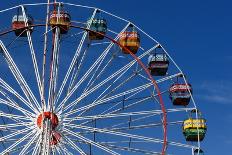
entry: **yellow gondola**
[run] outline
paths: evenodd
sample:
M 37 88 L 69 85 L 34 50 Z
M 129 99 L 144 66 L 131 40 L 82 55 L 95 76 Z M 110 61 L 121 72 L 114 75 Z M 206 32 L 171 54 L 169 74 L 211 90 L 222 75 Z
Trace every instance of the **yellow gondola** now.
M 183 133 L 185 137 L 186 141 L 193 141 L 191 142 L 198 141 L 202 141 L 204 138 L 207 130 L 206 121 L 206 120 L 201 117 L 201 114 L 199 110 L 193 109 L 191 112 L 190 118 L 184 121 L 183 124 Z M 193 118 L 192 115 L 197 113 L 198 114 L 198 118 Z

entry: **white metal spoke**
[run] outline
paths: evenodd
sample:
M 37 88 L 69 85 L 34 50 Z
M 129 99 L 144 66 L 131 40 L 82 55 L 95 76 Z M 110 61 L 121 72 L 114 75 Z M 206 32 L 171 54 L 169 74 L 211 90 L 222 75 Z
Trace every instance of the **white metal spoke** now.
M 39 135 L 37 132 L 36 135 L 32 136 L 31 140 L 28 141 L 28 142 L 24 147 L 19 154 L 20 155 L 24 155 L 27 150 L 32 144 Z
M 44 40 L 43 55 L 42 73 L 41 78 L 42 78 L 41 85 L 41 104 L 42 110 L 43 112 L 45 108 L 46 109 L 45 97 L 44 95 L 45 89 L 44 91 L 45 87 L 45 76 L 46 60 L 47 50 L 48 46 L 47 48 L 48 38 L 48 34 L 49 18 L 49 8 L 50 10 L 49 6 L 50 0 L 48 0 L 46 12 L 46 24 L 45 29 Z
M 20 100 L 23 102 L 21 103 L 23 103 L 32 110 L 36 110 L 35 109 L 33 106 L 32 107 L 28 101 L 27 101 L 19 94 L 10 86 L 2 79 L 0 77 L 0 87 L 1 87 L 8 91 L 14 95 Z
M 78 116 L 74 118 L 65 118 L 64 121 L 79 120 L 91 120 L 107 118 L 124 117 L 133 116 L 148 115 L 152 115 L 154 114 L 159 115 L 163 113 L 162 110 L 151 110 L 149 111 L 130 112 L 124 113 L 108 114 L 102 115 L 86 116 Z M 167 113 L 175 112 L 179 112 L 188 110 L 192 110 L 194 108 L 180 108 L 176 109 L 167 109 Z
M 76 132 L 73 132 L 67 129 L 64 129 L 65 132 L 69 133 L 78 138 L 86 142 L 87 143 L 89 143 L 96 147 L 98 147 L 98 148 L 103 150 L 113 155 L 119 155 L 117 152 L 113 151 L 106 147 L 101 145 L 98 143 L 84 137 L 75 133 Z
M 65 116 L 68 116 L 74 113 L 84 110 L 88 109 L 93 107 L 107 102 L 121 97 L 132 93 L 136 92 L 140 90 L 143 90 L 147 88 L 152 86 L 152 83 L 147 83 L 149 84 L 142 85 L 135 88 L 133 88 L 124 92 L 117 94 L 113 96 L 111 96 L 107 98 L 100 100 L 94 103 L 89 104 L 85 106 L 79 108 L 75 110 L 73 110 L 65 114 Z
M 0 137 L 0 141 L 4 141 L 10 138 L 17 136 L 17 135 L 25 133 L 30 131 L 31 129 L 30 128 L 26 128 L 26 129 L 19 130 L 15 132 L 2 137 Z
M 131 61 L 126 65 L 121 68 L 110 76 L 108 77 L 97 85 L 91 89 L 86 92 L 84 92 L 81 96 L 71 103 L 66 106 L 63 111 L 66 111 L 68 108 L 73 107 L 81 100 L 98 89 L 115 77 L 119 75 L 119 77 L 113 82 L 116 82 L 122 75 L 126 73 L 130 68 L 131 67 L 136 63 L 136 60 L 133 60 Z M 147 51 L 143 53 L 143 54 L 138 57 L 140 59 L 147 55 L 156 48 L 157 45 Z M 106 90 L 110 88 L 108 87 L 107 87 Z M 151 83 L 150 85 L 152 85 Z
M 5 57 L 11 71 L 18 83 L 23 91 L 29 102 L 39 110 L 40 110 L 40 106 L 37 101 L 31 90 L 26 82 L 18 68 L 11 57 L 5 46 L 1 40 L 0 41 L 0 45 L 2 52 L 3 50 L 4 56 Z
M 120 111 L 127 109 L 135 105 L 139 105 L 137 104 L 142 103 L 151 98 L 150 96 L 145 98 L 144 98 L 133 103 L 121 108 L 119 108 L 110 112 L 108 112 L 108 111 L 112 109 L 120 104 L 120 102 L 109 108 L 101 113 L 101 115 L 106 114 L 113 114 Z M 79 125 L 84 125 L 89 123 L 93 121 L 87 121 L 82 123 Z M 80 116 L 82 115 L 77 115 Z M 71 120 L 70 123 L 72 122 Z M 107 111 L 108 113 L 106 113 Z
M 131 147 L 125 147 L 119 146 L 108 144 L 101 144 L 103 145 L 113 149 L 116 149 L 129 152 L 137 153 L 141 153 L 147 155 L 161 155 L 161 153 L 159 152 L 155 152 L 147 150 L 133 148 Z M 168 155 L 170 154 L 165 154 Z
M 26 110 L 18 105 L 15 101 L 8 96 L 5 92 L 2 91 L 4 90 L 0 90 L 0 94 L 2 94 L 8 101 L 1 99 L 0 100 L 1 102 L 0 103 L 4 104 L 13 108 L 19 111 L 20 111 L 26 116 L 30 118 L 33 116 L 34 116 L 34 114 L 30 112 L 27 110 Z
M 24 116 L 10 114 L 8 114 L 4 112 L 0 111 L 0 116 L 9 118 L 16 121 L 16 120 L 20 121 L 21 120 L 28 121 L 32 119 Z
M 65 86 L 70 75 L 76 62 L 77 62 L 78 57 L 79 58 L 81 50 L 82 50 L 82 45 L 83 47 L 84 42 L 86 39 L 88 32 L 85 32 L 83 35 L 78 47 L 73 58 L 71 63 L 67 72 L 60 88 L 57 95 L 56 102 L 54 103 L 57 103 L 58 102 L 61 95 Z M 95 10 L 90 20 L 92 21 L 95 15 L 97 10 Z M 89 25 L 92 23 L 90 23 L 88 24 L 87 25 L 87 29 L 89 29 L 91 25 Z
M 38 90 L 39 88 L 40 98 L 42 98 L 42 95 L 41 82 L 40 76 L 38 68 L 37 60 L 35 55 L 35 51 L 34 49 L 32 40 L 30 31 L 28 28 L 27 32 L 27 36 L 30 49 L 33 63 L 35 73 L 37 82 Z M 23 6 L 21 6 L 22 11 L 25 24 L 26 27 L 30 26 L 28 24 L 28 19 L 26 15 L 25 10 Z
M 110 134 L 122 137 L 132 138 L 135 139 L 142 140 L 155 143 L 163 143 L 163 140 L 154 138 L 148 137 L 132 134 L 122 132 L 114 131 L 106 129 L 92 128 L 94 127 L 83 126 L 74 124 L 70 125 L 70 124 L 66 127 L 73 128 L 77 128 L 91 131 L 96 132 Z M 195 146 L 184 144 L 183 144 L 175 142 L 169 142 L 168 141 L 169 145 L 179 146 L 181 147 L 192 148 Z M 75 132 L 71 132 L 72 135 Z M 68 131 L 70 131 L 69 129 Z
M 8 101 L 1 99 L 0 100 L 0 104 L 4 104 L 13 108 L 16 110 L 21 112 L 25 115 L 24 118 L 26 117 L 28 119 L 32 119 L 32 115 L 33 116 L 35 115 L 31 113 L 23 108 L 22 108 L 17 104 L 13 101 L 12 100 Z
M 21 138 L 15 143 L 0 153 L 1 154 L 8 154 L 6 153 L 11 152 L 12 148 L 13 149 L 25 140 L 34 134 L 33 132 L 29 132 L 29 133 L 25 135 L 25 136 Z
M 50 73 L 51 73 L 50 76 L 49 90 L 48 101 L 47 100 L 48 106 L 48 110 L 52 109 L 54 104 L 55 98 L 56 89 L 56 85 L 58 73 L 59 54 L 59 50 L 60 36 L 60 28 L 57 27 L 55 30 L 55 36 L 53 33 L 54 37 L 54 42 L 52 54 L 51 68 Z
M 0 130 L 6 130 L 10 128 L 15 128 L 25 126 L 29 127 L 27 126 L 31 126 L 34 124 L 31 122 L 26 122 L 24 123 L 18 123 L 10 124 L 0 125 Z
M 68 143 L 77 151 L 82 155 L 87 155 L 83 150 L 74 143 L 73 144 L 72 140 L 71 140 L 67 137 L 65 136 L 63 137 L 67 142 Z
M 32 155 L 35 155 L 40 154 L 38 152 L 42 138 L 42 134 L 40 134 L 40 136 L 35 145 L 34 149 L 32 153 Z
M 112 47 L 113 47 L 114 43 L 111 43 L 105 50 L 98 58 L 93 64 L 86 72 L 83 76 L 74 87 L 64 99 L 59 106 L 57 110 L 60 111 L 64 104 L 69 98 L 76 90 L 82 83 L 90 74 L 98 64 L 99 62 L 100 64 L 101 60 L 103 60 L 109 52 Z M 129 25 L 129 24 L 121 31 L 124 32 Z M 118 40 L 119 38 L 119 34 L 118 36 L 113 40 Z
M 68 94 L 70 92 L 73 87 L 75 81 L 76 81 L 81 69 L 83 65 L 83 62 L 86 57 L 86 55 L 88 51 L 89 47 L 87 47 L 84 51 L 80 61 L 75 71 L 75 68 L 74 68 L 72 77 L 70 81 L 70 83 L 68 89 Z

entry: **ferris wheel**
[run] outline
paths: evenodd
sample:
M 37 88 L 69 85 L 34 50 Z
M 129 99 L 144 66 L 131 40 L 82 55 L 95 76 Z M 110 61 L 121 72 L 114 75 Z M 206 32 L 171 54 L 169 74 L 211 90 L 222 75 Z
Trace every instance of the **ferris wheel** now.
M 195 103 L 191 84 L 187 81 L 187 77 L 161 44 L 134 23 L 99 8 L 55 1 L 51 2 L 46 3 L 23 4 L 0 11 L 0 19 L 5 22 L 0 24 L 0 151 L 0 155 L 11 155 L 16 154 L 25 155 L 29 154 L 36 155 L 40 154 L 89 155 L 102 155 L 106 154 L 119 155 L 146 154 L 151 155 L 188 154 L 197 155 L 204 154 L 201 148 L 201 142 L 204 138 L 207 130 L 206 121 L 202 116 Z

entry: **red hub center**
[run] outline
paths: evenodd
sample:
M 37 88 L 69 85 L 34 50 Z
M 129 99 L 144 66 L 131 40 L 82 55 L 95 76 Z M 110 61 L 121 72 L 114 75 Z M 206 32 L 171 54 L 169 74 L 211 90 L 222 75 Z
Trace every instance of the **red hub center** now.
M 50 145 L 55 145 L 60 141 L 61 137 L 60 133 L 56 131 L 55 130 L 56 127 L 58 126 L 59 122 L 57 115 L 51 112 L 44 112 L 40 114 L 37 119 L 37 126 L 41 129 L 43 124 L 41 124 L 45 121 L 43 120 L 50 120 L 50 124 L 52 128 L 51 131 L 51 138 Z
M 38 116 L 37 121 L 37 125 L 40 129 L 42 126 L 43 120 L 47 120 L 46 119 L 50 120 L 52 129 L 55 129 L 58 125 L 59 121 L 57 115 L 51 112 L 44 112 Z

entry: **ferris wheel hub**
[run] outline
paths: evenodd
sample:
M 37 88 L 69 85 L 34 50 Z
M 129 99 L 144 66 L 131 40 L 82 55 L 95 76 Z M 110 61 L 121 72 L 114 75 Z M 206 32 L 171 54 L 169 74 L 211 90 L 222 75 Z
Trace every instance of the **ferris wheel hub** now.
M 44 112 L 39 115 L 37 119 L 37 125 L 41 130 L 42 124 L 42 123 L 48 120 L 50 120 L 50 124 L 53 130 L 58 126 L 59 122 L 59 120 L 56 114 L 53 113 L 48 111 L 49 112 Z

